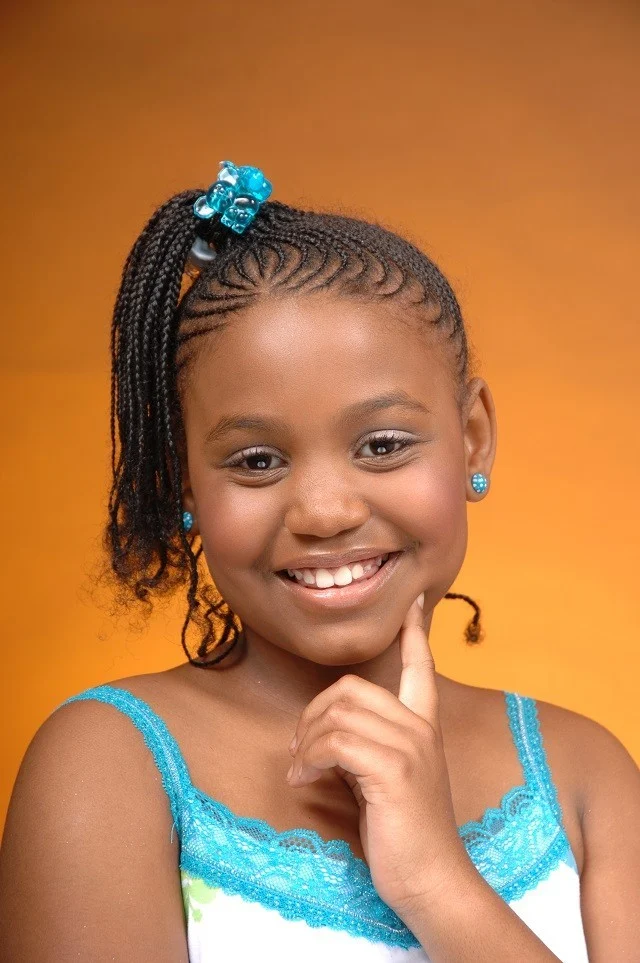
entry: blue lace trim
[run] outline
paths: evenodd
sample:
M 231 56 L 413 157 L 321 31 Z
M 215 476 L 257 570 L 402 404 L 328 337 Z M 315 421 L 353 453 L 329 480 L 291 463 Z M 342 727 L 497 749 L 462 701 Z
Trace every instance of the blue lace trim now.
M 509 693 L 505 693 L 508 717 L 511 730 L 523 770 L 526 784 L 530 787 L 538 786 L 545 797 L 559 825 L 562 825 L 563 817 L 548 764 L 535 700 Z
M 375 889 L 367 863 L 356 857 L 348 843 L 340 839 L 326 840 L 313 830 L 301 828 L 279 832 L 263 820 L 238 816 L 222 803 L 196 789 L 189 805 L 191 822 L 183 841 L 180 868 L 211 886 L 278 911 L 286 919 L 305 922 L 312 927 L 328 927 L 389 945 L 408 948 L 421 946 L 414 935 L 388 905 L 381 900 Z
M 264 820 L 237 815 L 224 804 L 193 786 L 178 746 L 161 719 L 143 702 L 126 690 L 101 685 L 65 701 L 96 697 L 127 713 L 141 730 L 160 770 L 181 841 L 180 868 L 209 885 L 278 911 L 285 919 L 306 921 L 311 927 L 325 926 L 392 946 L 409 948 L 421 945 L 405 924 L 377 894 L 366 862 L 358 858 L 345 840 L 326 840 L 313 830 L 299 828 L 279 832 Z M 469 821 L 458 829 L 470 858 L 488 884 L 509 904 L 543 881 L 563 861 L 578 871 L 562 822 L 562 815 L 545 752 L 534 699 L 504 692 L 509 723 L 525 777 L 525 785 L 513 787 L 504 796 L 498 808 L 488 808 L 480 821 Z

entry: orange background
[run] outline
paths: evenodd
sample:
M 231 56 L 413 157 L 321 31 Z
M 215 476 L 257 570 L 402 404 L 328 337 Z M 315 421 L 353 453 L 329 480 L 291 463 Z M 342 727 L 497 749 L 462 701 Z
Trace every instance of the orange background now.
M 431 639 L 439 672 L 469 683 L 513 690 L 581 711 L 609 727 L 639 761 L 638 481 L 639 329 L 637 285 L 639 13 L 632 3 L 549 0 L 394 0 L 219 4 L 199 0 L 121 0 L 43 4 L 5 5 L 1 67 L 5 144 L 2 156 L 4 306 L 1 344 L 4 540 L 2 563 L 4 670 L 0 697 L 3 752 L 0 793 L 3 814 L 21 757 L 38 726 L 65 697 L 92 685 L 136 673 L 160 670 L 184 661 L 178 638 L 182 606 L 160 610 L 142 633 L 115 619 L 92 586 L 107 496 L 109 318 L 125 255 L 153 209 L 173 192 L 213 182 L 221 158 L 262 166 L 275 184 L 275 196 L 288 202 L 361 213 L 408 233 L 439 261 L 460 295 L 470 334 L 496 402 L 499 430 L 497 459 L 488 498 L 469 507 L 470 535 L 467 559 L 452 590 L 472 595 L 481 606 L 486 639 L 477 649 L 467 648 L 461 637 L 472 610 L 462 601 L 442 601 L 435 615 Z

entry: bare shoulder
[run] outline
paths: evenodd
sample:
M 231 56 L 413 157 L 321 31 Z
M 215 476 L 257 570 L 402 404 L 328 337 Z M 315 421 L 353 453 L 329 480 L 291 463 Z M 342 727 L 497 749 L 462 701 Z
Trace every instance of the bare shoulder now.
M 187 960 L 176 842 L 169 804 L 151 754 L 129 719 L 112 707 L 91 699 L 58 706 L 37 730 L 24 755 L 12 793 L 0 855 L 0 960 L 27 959 L 39 963 L 81 957 L 98 961 L 133 957 L 163 960 Z
M 638 769 L 628 752 L 617 737 L 600 723 L 576 711 L 539 699 L 534 699 L 544 751 L 557 796 L 564 828 L 581 875 L 587 862 L 589 846 L 589 815 L 594 806 L 606 807 L 602 797 L 608 785 L 611 811 L 615 812 L 614 799 L 617 790 L 628 798 L 638 794 Z M 469 749 L 460 753 L 467 770 L 472 772 L 473 758 L 482 753 L 484 769 L 491 774 L 486 776 L 474 772 L 474 781 L 485 778 L 504 789 L 521 776 L 506 715 L 505 695 L 502 690 L 465 685 L 447 679 L 442 686 L 443 697 L 441 701 L 445 717 L 454 731 L 461 725 L 457 720 L 465 720 L 465 729 L 455 737 L 455 745 L 469 744 Z M 629 822 L 633 822 L 633 815 L 629 813 Z
M 601 723 L 579 712 L 534 697 L 544 749 L 553 774 L 572 790 L 581 820 L 590 793 L 604 776 L 633 781 L 638 767 L 621 741 Z M 453 682 L 455 698 L 459 704 L 464 704 L 466 717 L 489 730 L 502 726 L 505 713 L 505 696 L 503 690 L 472 686 L 447 680 L 449 686 Z
M 581 713 L 541 700 L 535 700 L 548 756 L 554 753 L 562 762 L 564 771 L 571 776 L 575 789 L 581 823 L 584 829 L 585 818 L 595 794 L 599 792 L 604 781 L 610 786 L 614 793 L 634 786 L 637 793 L 640 789 L 640 770 L 621 740 L 604 725 L 596 720 Z
M 201 696 L 207 702 L 208 708 L 215 707 L 227 701 L 225 697 L 228 687 L 222 673 L 192 669 L 189 663 L 182 663 L 172 668 L 157 672 L 134 675 L 113 680 L 108 685 L 125 689 L 157 709 L 165 706 L 174 710 L 186 702 L 192 706 L 198 703 Z
M 605 827 L 610 827 L 614 839 L 620 826 L 624 826 L 638 838 L 640 834 L 640 769 L 623 742 L 604 725 L 585 715 L 538 700 L 537 705 L 542 727 L 546 726 L 556 744 L 560 743 L 569 759 L 568 765 L 574 775 L 577 788 L 581 822 L 588 857 L 593 850 L 596 838 L 601 838 Z M 640 848 L 637 870 L 640 872 Z M 598 823 L 597 831 L 595 825 L 596 818 Z

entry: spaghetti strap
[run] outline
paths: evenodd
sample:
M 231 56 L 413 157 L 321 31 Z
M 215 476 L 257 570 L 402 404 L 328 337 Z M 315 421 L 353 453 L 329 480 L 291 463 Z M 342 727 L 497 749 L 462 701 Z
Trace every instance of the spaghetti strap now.
M 147 746 L 150 750 L 161 776 L 163 786 L 169 798 L 173 820 L 179 839 L 182 839 L 183 817 L 187 801 L 193 788 L 187 767 L 178 745 L 163 721 L 146 702 L 124 689 L 105 684 L 90 688 L 65 700 L 58 708 L 71 702 L 85 700 L 96 700 L 112 705 L 130 718 L 141 733 Z
M 523 770 L 527 786 L 545 799 L 559 826 L 563 828 L 563 818 L 545 749 L 535 699 L 510 692 L 504 692 L 509 723 L 518 754 Z

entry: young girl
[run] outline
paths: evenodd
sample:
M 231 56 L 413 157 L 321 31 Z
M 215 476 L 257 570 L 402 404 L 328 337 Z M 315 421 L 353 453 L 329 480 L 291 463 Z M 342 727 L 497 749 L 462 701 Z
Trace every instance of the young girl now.
M 479 609 L 471 599 L 448 592 L 463 563 L 467 539 L 466 505 L 487 497 L 496 447 L 496 420 L 490 388 L 472 371 L 464 325 L 455 295 L 437 267 L 413 245 L 381 227 L 345 217 L 307 212 L 267 200 L 271 187 L 259 170 L 225 163 L 209 192 L 186 191 L 170 199 L 151 218 L 126 261 L 112 327 L 112 405 L 113 481 L 106 538 L 118 583 L 143 602 L 183 585 L 189 606 L 181 638 L 187 661 L 167 671 L 119 679 L 72 696 L 45 721 L 27 749 L 13 792 L 3 845 L 0 878 L 2 961 L 150 961 L 162 963 L 264 960 L 361 963 L 548 963 L 620 963 L 640 960 L 640 772 L 624 747 L 604 727 L 580 715 L 519 694 L 467 686 L 436 672 L 428 643 L 434 608 L 442 598 L 464 599 L 475 606 L 466 641 L 480 640 Z

